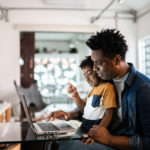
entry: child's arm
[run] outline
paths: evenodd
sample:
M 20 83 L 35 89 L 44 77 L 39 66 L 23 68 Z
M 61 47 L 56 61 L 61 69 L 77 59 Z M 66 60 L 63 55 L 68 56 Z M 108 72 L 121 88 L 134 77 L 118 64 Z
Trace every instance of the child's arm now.
M 103 93 L 104 105 L 105 113 L 99 125 L 99 126 L 107 128 L 111 122 L 113 118 L 115 112 L 117 108 L 117 95 L 116 91 L 115 86 L 109 83 L 106 83 L 105 86 L 105 92 Z
M 75 87 L 70 83 L 69 82 L 68 93 L 71 94 L 72 94 L 72 98 L 73 98 L 76 104 L 82 113 L 84 110 L 85 102 L 83 101 L 82 100 L 79 95 L 77 91 L 77 88 Z
M 109 108 L 105 110 L 105 112 L 104 116 L 101 121 L 99 125 L 97 125 L 103 127 L 107 128 L 111 122 L 112 121 L 115 109 L 116 108 Z M 91 143 L 90 144 L 94 143 L 94 139 L 90 137 L 86 140 L 82 142 L 85 144 Z
M 101 121 L 99 125 L 99 126 L 104 127 L 106 127 L 107 128 L 111 122 L 112 121 L 115 109 L 116 108 L 109 108 L 105 110 L 105 112 L 104 116 Z

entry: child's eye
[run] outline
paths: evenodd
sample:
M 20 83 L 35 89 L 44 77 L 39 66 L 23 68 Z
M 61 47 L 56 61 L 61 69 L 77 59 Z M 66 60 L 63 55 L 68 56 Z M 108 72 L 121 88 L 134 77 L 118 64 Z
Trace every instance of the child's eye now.
M 93 74 L 93 70 L 87 72 L 83 75 L 86 77 L 88 77 Z
M 88 76 L 92 75 L 93 72 L 90 72 L 86 75 Z

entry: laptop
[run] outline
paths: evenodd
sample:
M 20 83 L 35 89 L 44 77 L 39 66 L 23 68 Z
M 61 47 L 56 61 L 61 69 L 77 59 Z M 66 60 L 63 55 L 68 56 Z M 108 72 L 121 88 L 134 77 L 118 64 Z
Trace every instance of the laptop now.
M 28 122 L 30 127 L 37 135 L 56 134 L 62 134 L 70 132 L 75 132 L 76 130 L 75 128 L 70 125 L 65 121 L 62 120 L 50 122 L 37 123 L 33 123 L 31 118 L 30 113 L 27 106 L 26 99 L 23 93 L 20 92 L 17 85 L 15 81 L 14 82 L 15 88 L 18 96 L 23 106 L 24 111 Z
M 45 122 L 33 123 L 31 119 L 31 118 L 27 105 L 25 97 L 22 93 L 19 93 L 19 96 L 21 100 L 23 106 L 27 119 L 28 122 L 31 128 L 37 135 L 54 134 L 62 134 L 70 132 L 74 132 L 77 130 L 74 128 L 66 122 L 62 120 L 61 122 L 61 120 L 49 122 Z

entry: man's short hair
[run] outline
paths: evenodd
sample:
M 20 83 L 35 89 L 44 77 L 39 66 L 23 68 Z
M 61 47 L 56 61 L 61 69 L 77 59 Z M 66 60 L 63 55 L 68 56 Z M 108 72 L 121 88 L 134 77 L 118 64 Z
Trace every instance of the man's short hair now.
M 93 69 L 94 64 L 91 58 L 91 56 L 86 56 L 86 58 L 82 60 L 79 66 L 82 70 L 83 69 L 87 66 L 89 66 Z
M 125 60 L 125 56 L 128 49 L 128 47 L 126 43 L 125 37 L 120 33 L 120 31 L 113 29 L 105 29 L 104 31 L 104 28 L 101 32 L 97 32 L 96 35 L 91 36 L 86 42 L 87 45 L 90 49 L 95 50 L 101 50 L 104 56 L 110 58 L 110 59 L 114 58 L 115 55 L 118 54 L 121 56 L 122 60 Z

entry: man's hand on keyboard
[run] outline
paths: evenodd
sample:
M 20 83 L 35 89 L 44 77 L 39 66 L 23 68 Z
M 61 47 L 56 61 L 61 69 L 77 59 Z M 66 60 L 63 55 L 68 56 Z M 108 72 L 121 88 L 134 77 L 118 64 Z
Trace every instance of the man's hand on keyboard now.
M 67 120 L 69 120 L 69 113 L 66 112 L 61 110 L 59 110 L 57 111 L 51 112 L 48 118 L 48 121 L 52 120 L 50 121 L 52 121 L 56 119 Z

